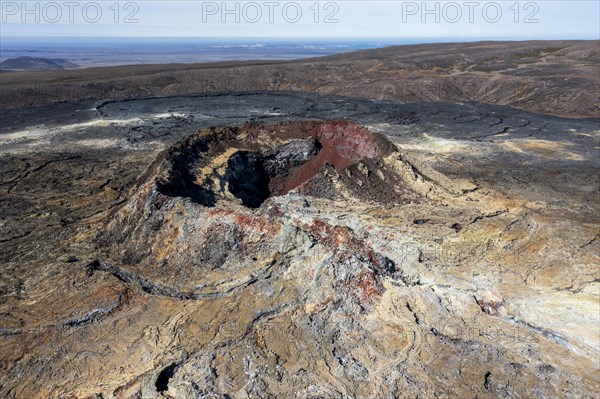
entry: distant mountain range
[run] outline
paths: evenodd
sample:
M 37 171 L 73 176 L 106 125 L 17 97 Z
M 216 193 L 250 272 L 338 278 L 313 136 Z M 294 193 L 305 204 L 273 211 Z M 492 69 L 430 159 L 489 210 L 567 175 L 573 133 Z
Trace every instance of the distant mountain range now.
M 59 70 L 64 69 L 77 68 L 78 65 L 63 59 L 36 58 L 27 56 L 23 56 L 12 59 L 8 59 L 0 63 L 0 70 Z

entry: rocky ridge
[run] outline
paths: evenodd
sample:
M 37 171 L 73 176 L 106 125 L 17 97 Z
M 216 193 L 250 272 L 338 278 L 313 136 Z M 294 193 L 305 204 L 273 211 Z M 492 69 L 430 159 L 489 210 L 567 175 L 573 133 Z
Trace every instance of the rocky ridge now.
M 476 102 L 504 105 L 533 112 L 570 117 L 598 117 L 600 113 L 600 76 L 598 72 L 600 49 L 597 41 L 564 41 L 549 41 L 449 43 L 395 46 L 318 58 L 290 61 L 249 61 L 195 64 L 122 66 L 51 72 L 17 72 L 1 75 L 0 108 L 13 108 L 57 102 L 112 99 L 117 100 L 163 96 L 264 91 L 314 93 L 373 99 L 412 102 Z

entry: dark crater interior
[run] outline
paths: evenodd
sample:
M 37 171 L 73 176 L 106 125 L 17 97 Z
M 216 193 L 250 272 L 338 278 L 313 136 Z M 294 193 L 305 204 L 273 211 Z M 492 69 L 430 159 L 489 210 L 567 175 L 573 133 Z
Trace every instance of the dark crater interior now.
M 243 205 L 253 208 L 259 207 L 271 194 L 269 187 L 270 177 L 265 169 L 264 161 L 260 154 L 244 151 L 239 151 L 229 158 L 224 178 L 221 182 L 221 189 L 225 190 L 227 184 L 230 191 L 234 196 L 242 201 Z

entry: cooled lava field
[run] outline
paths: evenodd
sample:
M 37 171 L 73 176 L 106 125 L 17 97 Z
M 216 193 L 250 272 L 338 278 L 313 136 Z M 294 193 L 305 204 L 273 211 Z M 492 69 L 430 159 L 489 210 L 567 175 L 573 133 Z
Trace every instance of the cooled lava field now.
M 598 118 L 578 119 L 536 114 L 504 106 L 475 103 L 419 103 L 272 91 L 49 104 L 0 110 L 0 226 L 0 397 L 14 398 L 596 398 L 600 386 L 599 305 L 600 219 L 599 214 L 600 131 Z

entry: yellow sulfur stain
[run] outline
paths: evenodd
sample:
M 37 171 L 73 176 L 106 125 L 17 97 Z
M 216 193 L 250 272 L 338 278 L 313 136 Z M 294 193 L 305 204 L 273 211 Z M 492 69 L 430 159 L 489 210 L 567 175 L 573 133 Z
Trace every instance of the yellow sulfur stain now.
M 585 160 L 582 156 L 566 149 L 572 145 L 570 143 L 566 143 L 543 140 L 521 140 L 501 143 L 503 144 L 501 145 L 511 151 L 521 153 L 532 152 L 545 158 L 554 159 Z

